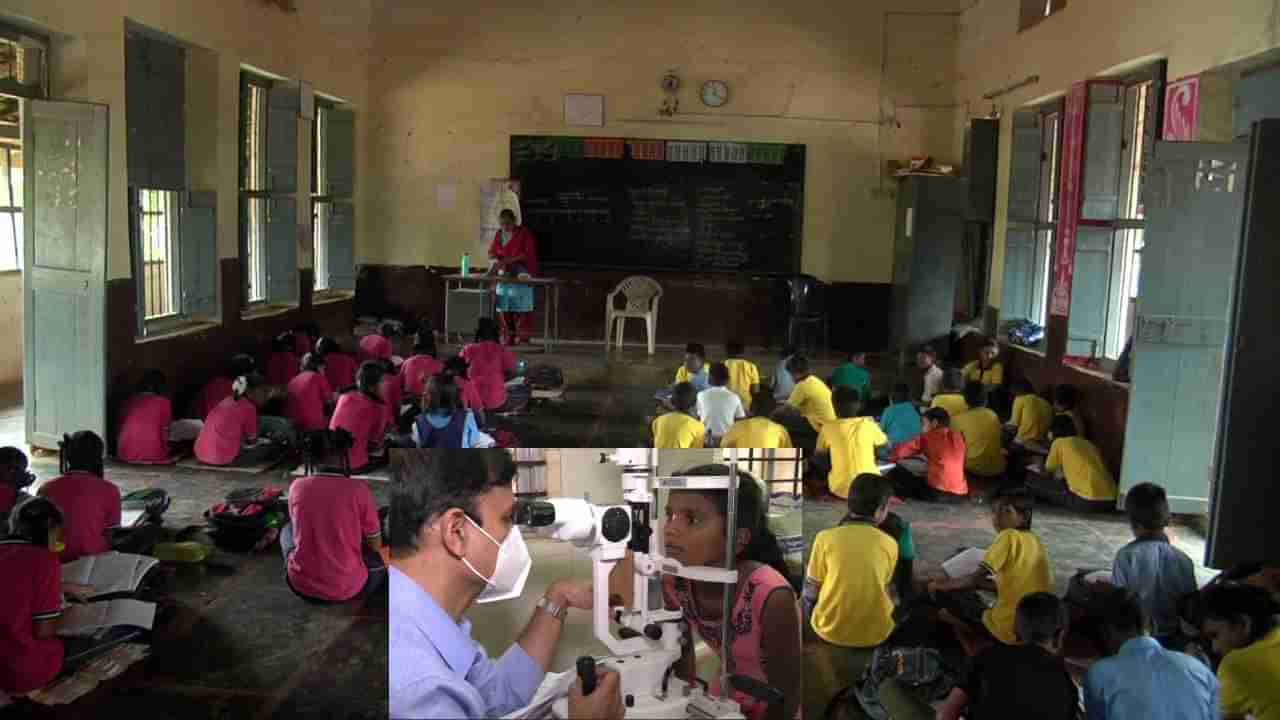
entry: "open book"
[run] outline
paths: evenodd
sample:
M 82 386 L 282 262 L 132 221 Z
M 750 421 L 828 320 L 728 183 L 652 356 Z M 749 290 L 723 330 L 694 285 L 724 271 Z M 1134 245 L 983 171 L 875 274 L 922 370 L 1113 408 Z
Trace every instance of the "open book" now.
M 973 575 L 981 565 L 986 551 L 979 548 L 970 548 L 959 553 L 942 563 L 942 568 L 949 578 L 967 577 Z
M 102 629 L 120 626 L 135 627 L 150 630 L 153 626 L 156 608 L 154 603 L 128 599 L 118 599 L 107 601 L 71 605 L 66 609 L 60 633 L 64 635 L 92 634 Z
M 114 552 L 109 552 L 84 557 L 62 566 L 62 582 L 94 586 L 94 591 L 90 598 L 115 593 L 136 591 L 146 573 L 159 562 L 156 558 L 147 556 Z

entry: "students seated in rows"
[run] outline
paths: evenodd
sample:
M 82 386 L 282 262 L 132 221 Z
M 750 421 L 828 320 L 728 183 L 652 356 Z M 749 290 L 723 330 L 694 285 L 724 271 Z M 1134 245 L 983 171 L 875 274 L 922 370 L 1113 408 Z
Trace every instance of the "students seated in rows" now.
M 1022 598 L 1032 593 L 1051 592 L 1053 588 L 1052 571 L 1047 553 L 1039 539 L 1032 531 L 1034 498 L 1022 488 L 1010 488 L 999 491 L 990 505 L 992 524 L 997 534 L 993 544 L 985 551 L 980 568 L 968 576 L 930 581 L 928 590 L 940 607 L 943 620 L 958 627 L 990 636 L 1006 644 L 1016 644 L 1015 623 L 1016 609 Z M 997 597 L 995 606 L 987 609 L 975 590 L 995 591 Z
M 778 402 L 786 402 L 793 391 L 795 382 L 788 367 L 790 360 L 798 353 L 795 348 L 788 346 L 783 348 L 778 363 L 773 372 L 771 378 L 772 393 Z
M 971 381 L 965 385 L 964 400 L 970 409 L 951 417 L 952 428 L 964 436 L 966 447 L 965 472 L 985 478 L 998 477 L 1005 472 L 1007 463 L 1002 444 L 1002 425 L 996 413 L 987 406 L 987 388 L 980 383 Z
M 382 363 L 370 361 L 360 365 L 355 386 L 342 389 L 329 425 L 330 430 L 344 429 L 353 437 L 353 443 L 348 453 L 348 462 L 353 474 L 361 474 L 377 463 L 370 461 L 370 450 L 380 453 L 388 427 L 388 417 L 382 391 L 385 375 Z
M 1180 621 L 1177 607 L 1180 600 L 1198 590 L 1194 564 L 1190 557 L 1173 545 L 1165 533 L 1171 519 L 1166 491 L 1153 483 L 1142 483 L 1133 487 L 1126 495 L 1125 507 L 1135 539 L 1117 551 L 1112 568 L 1112 584 L 1133 591 L 1149 622 L 1149 631 L 1155 639 L 1171 649 L 1179 649 Z
M 60 558 L 62 562 L 72 562 L 84 556 L 108 552 L 111 548 L 106 536 L 106 530 L 120 526 L 122 514 L 120 489 L 104 477 L 105 446 L 101 438 L 91 431 L 79 431 L 65 436 L 59 444 L 59 476 L 41 486 L 37 494 L 55 503 L 64 518 L 63 531 L 66 546 Z
M 1168 650 L 1148 634 L 1149 626 L 1147 617 L 1135 594 L 1123 588 L 1113 588 L 1104 598 L 1100 615 L 1101 631 L 1106 656 L 1091 665 L 1083 681 L 1083 699 L 1089 720 L 1129 720 L 1135 718 L 1190 720 L 1217 720 L 1219 684 L 1211 669 L 1198 659 L 1184 653 Z
M 821 379 L 811 373 L 809 359 L 799 354 L 791 356 L 787 366 L 794 383 L 793 389 L 785 405 L 779 408 L 775 418 L 787 428 L 796 446 L 808 449 L 813 448 L 817 440 L 817 434 L 825 423 L 836 419 L 831 390 Z
M 869 399 L 871 388 L 871 373 L 866 367 L 866 352 L 856 351 L 848 354 L 846 361 L 836 368 L 831 377 L 831 387 L 849 387 L 857 391 L 864 400 Z
M 494 410 L 502 408 L 507 402 L 506 381 L 515 375 L 516 359 L 510 349 L 501 343 L 499 327 L 492 318 L 481 318 L 478 323 L 474 342 L 465 346 L 460 353 L 469 365 L 468 375 L 476 387 L 486 410 Z
M 707 447 L 717 447 L 732 426 L 738 419 L 745 418 L 746 414 L 739 396 L 727 387 L 730 376 L 729 369 L 725 363 L 718 362 L 710 365 L 709 376 L 709 386 L 697 394 L 696 414 L 707 430 L 708 436 Z
M 382 323 L 376 333 L 362 337 L 359 342 L 359 351 L 361 363 L 375 360 L 390 360 L 395 353 L 393 340 L 398 334 L 397 326 L 392 323 Z
M 783 701 L 775 707 L 735 689 L 731 694 L 749 720 L 798 719 L 801 693 L 801 652 L 802 630 L 796 594 L 787 577 L 788 572 L 779 543 L 768 527 L 766 495 L 761 484 L 750 475 L 740 472 L 737 493 L 737 537 L 733 559 L 739 578 L 731 615 L 734 630 L 730 647 L 734 670 L 782 692 Z M 724 567 L 726 562 L 727 491 L 721 490 L 671 491 L 665 510 L 664 543 L 669 556 L 686 565 Z M 664 607 L 682 611 L 684 620 L 717 656 L 720 650 L 725 584 L 693 581 L 667 574 L 663 579 Z M 697 676 L 693 641 L 685 644 L 675 672 L 681 678 L 692 682 Z M 721 465 L 693 467 L 686 475 L 726 475 L 730 469 Z M 716 692 L 720 683 L 714 681 L 712 691 Z
M 709 384 L 709 366 L 706 362 L 706 354 L 704 346 L 699 343 L 690 343 L 686 346 L 686 350 L 683 363 L 676 373 L 673 385 L 685 382 L 692 384 L 696 393 L 704 390 Z
M 950 418 L 943 408 L 931 408 L 925 412 L 922 423 L 922 434 L 895 447 L 889 458 L 898 465 L 889 473 L 897 495 L 904 498 L 915 498 L 928 501 L 958 501 L 967 497 L 969 490 L 964 468 L 966 453 L 964 437 L 950 426 Z M 917 461 L 923 459 L 923 466 Z
M 330 337 L 323 337 L 316 343 L 316 351 L 324 361 L 325 375 L 331 387 L 337 390 L 354 384 L 359 364 L 355 357 L 343 351 L 338 341 Z
M 729 380 L 726 385 L 730 390 L 737 394 L 742 403 L 744 409 L 750 407 L 754 395 L 761 387 L 761 378 L 758 366 L 754 363 L 744 358 L 745 348 L 743 343 L 736 341 L 726 343 L 726 358 L 724 362 L 729 372 Z
M 777 407 L 777 402 L 769 388 L 758 388 L 753 396 L 751 406 L 751 417 L 736 421 L 721 441 L 721 448 L 730 448 L 749 449 L 792 448 L 793 444 L 786 428 L 772 419 L 772 415 Z
M 1050 435 L 1051 443 L 1049 455 L 1045 462 L 1043 473 L 1029 475 L 1027 483 L 1034 494 L 1043 501 L 1079 512 L 1106 512 L 1114 510 L 1118 492 L 1116 481 L 1104 461 L 1096 445 L 1085 438 L 1076 435 L 1075 425 L 1068 415 L 1057 415 L 1052 421 Z
M 412 437 L 416 447 L 434 449 L 492 447 L 492 439 L 480 431 L 473 411 L 465 407 L 461 397 L 461 391 L 454 377 L 447 374 L 439 374 L 428 380 L 422 411 L 415 420 L 412 430 Z
M 152 369 L 145 372 L 137 388 L 137 393 L 124 402 L 119 411 L 119 431 L 117 436 L 116 457 L 123 462 L 138 464 L 166 464 L 174 462 L 169 448 L 171 443 L 190 442 L 198 437 L 203 424 L 198 420 L 182 420 L 174 421 L 171 401 L 164 394 L 167 379 L 161 371 Z
M 1053 410 L 1055 415 L 1068 415 L 1075 424 L 1075 434 L 1080 437 L 1087 437 L 1087 430 L 1078 409 L 1079 398 L 1077 389 L 1072 385 L 1058 385 L 1054 390 Z
M 36 481 L 36 476 L 28 470 L 28 458 L 18 447 L 7 446 L 0 449 L 0 540 L 9 532 L 9 515 L 16 506 L 33 497 L 25 491 Z
M 879 527 L 886 519 L 893 486 L 887 479 L 876 474 L 856 478 L 848 499 L 849 513 L 839 526 L 818 532 L 810 552 L 803 592 L 805 616 L 818 638 L 834 645 L 857 648 L 872 648 L 885 642 L 895 630 L 894 604 L 889 591 L 899 559 L 899 544 Z
M 252 357 L 246 354 L 238 354 L 230 358 L 226 371 L 209 379 L 197 395 L 192 405 L 191 416 L 202 421 L 207 419 L 210 412 L 221 402 L 232 395 L 232 386 L 236 378 L 248 375 L 256 371 L 256 363 Z
M 674 409 L 657 417 L 652 421 L 651 428 L 654 448 L 701 448 L 705 446 L 706 428 L 698 418 L 694 416 L 697 395 L 693 385 L 687 382 L 676 383 L 670 402 Z
M 960 414 L 968 410 L 969 406 L 964 399 L 963 391 L 965 386 L 963 374 L 960 370 L 951 369 L 944 372 L 941 392 L 935 395 L 930 404 L 931 408 L 944 408 L 953 419 Z
M 1267 590 L 1250 585 L 1223 584 L 1210 589 L 1204 596 L 1202 633 L 1211 643 L 1215 655 L 1221 658 L 1217 672 L 1220 685 L 1219 707 L 1223 720 L 1244 720 L 1247 716 L 1259 720 L 1277 720 L 1280 716 L 1280 630 L 1276 620 L 1280 609 Z
M 271 343 L 271 350 L 263 365 L 263 373 L 266 383 L 273 386 L 286 386 L 299 373 L 299 366 L 300 356 L 295 353 L 296 345 L 293 332 L 284 332 L 274 338 Z
M 971 662 L 962 679 L 936 713 L 937 720 L 986 720 L 1012 718 L 1043 720 L 1076 720 L 1079 700 L 1078 691 L 1060 654 L 1067 629 L 1067 611 L 1062 601 L 1051 593 L 1039 592 L 1026 595 L 1016 604 L 1013 633 L 1018 642 L 1009 644 L 998 643 L 978 653 Z
M 963 369 L 964 378 L 966 382 L 977 382 L 989 388 L 1003 385 L 1004 379 L 1004 368 L 1002 363 L 997 360 L 1000 350 L 998 342 L 993 339 L 987 339 L 980 351 L 978 360 L 969 363 Z
M 302 598 L 323 603 L 336 603 L 365 598 L 383 585 L 387 576 L 386 566 L 381 557 L 381 527 L 377 505 L 367 483 L 352 478 L 347 460 L 353 439 L 345 430 L 320 430 L 304 434 L 302 441 L 306 459 L 306 475 L 291 484 L 288 495 L 289 522 L 280 531 L 280 546 L 286 563 L 286 583 L 293 592 Z
M 437 357 L 437 351 L 434 334 L 429 328 L 418 332 L 414 337 L 412 355 L 404 361 L 400 369 L 403 393 L 408 398 L 418 398 L 425 392 L 428 379 L 443 371 L 443 364 Z
M 1037 394 L 1029 381 L 1025 379 L 1020 379 L 1013 384 L 1014 399 L 1008 428 L 1014 433 L 1013 442 L 1020 445 L 1046 442 L 1053 416 L 1053 407 L 1049 402 Z
M 883 412 L 879 421 L 880 426 L 888 439 L 887 451 L 918 436 L 922 431 L 922 422 L 920 413 L 912 402 L 910 388 L 904 383 L 899 383 L 894 385 L 890 395 L 890 404 Z
M 54 502 L 43 498 L 33 498 L 16 507 L 9 516 L 10 534 L 0 540 L 0 574 L 5 580 L 4 592 L 0 592 L 0 645 L 0 692 L 15 695 L 27 693 L 43 687 L 53 680 L 61 671 L 64 655 L 63 643 L 56 635 L 61 624 L 63 603 L 60 555 L 63 551 L 64 517 Z
M 325 366 L 323 358 L 319 353 L 311 352 L 304 355 L 300 363 L 301 372 L 287 384 L 284 411 L 284 416 L 291 421 L 298 432 L 310 432 L 326 429 L 334 406 L 334 392 L 325 375 Z
M 818 474 L 831 494 L 843 499 L 847 498 L 855 478 L 867 475 L 881 475 L 876 458 L 876 449 L 887 444 L 887 437 L 873 418 L 861 416 L 862 400 L 859 390 L 846 386 L 836 387 L 833 395 L 838 419 L 823 423 L 816 442 L 814 466 L 818 469 Z M 829 467 L 829 472 L 822 475 L 821 470 Z
M 252 373 L 238 378 L 233 385 L 232 394 L 212 410 L 205 422 L 194 447 L 196 458 L 204 464 L 221 466 L 234 465 L 253 465 L 275 459 L 286 450 L 292 436 L 292 424 L 286 418 L 260 415 L 259 410 L 270 400 L 271 390 L 260 375 Z
M 916 355 L 916 364 L 922 372 L 922 383 L 923 389 L 920 402 L 926 405 L 931 404 L 935 396 L 942 392 L 943 384 L 943 371 L 937 362 L 937 351 L 931 346 L 927 345 L 920 348 Z

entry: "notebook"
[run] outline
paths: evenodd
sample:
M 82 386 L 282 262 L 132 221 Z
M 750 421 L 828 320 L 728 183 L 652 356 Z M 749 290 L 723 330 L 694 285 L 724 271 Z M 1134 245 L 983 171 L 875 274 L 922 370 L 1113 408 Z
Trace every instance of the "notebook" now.
M 126 599 L 117 599 L 106 601 L 70 605 L 64 613 L 60 634 L 69 635 L 93 634 L 102 629 L 120 626 L 128 626 L 150 630 L 153 626 L 156 608 L 155 603 Z
M 114 552 L 110 552 L 84 557 L 62 566 L 62 582 L 94 586 L 94 591 L 90 598 L 116 593 L 136 591 L 146 573 L 159 562 L 156 558 L 147 556 Z

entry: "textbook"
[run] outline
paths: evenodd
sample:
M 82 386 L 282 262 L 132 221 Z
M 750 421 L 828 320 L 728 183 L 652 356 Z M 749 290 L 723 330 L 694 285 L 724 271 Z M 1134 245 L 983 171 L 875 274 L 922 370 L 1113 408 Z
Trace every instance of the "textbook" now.
M 980 567 L 985 553 L 985 549 L 975 548 L 970 548 L 959 553 L 942 563 L 942 568 L 949 578 L 967 577 L 973 575 Z
M 108 552 L 100 554 L 87 556 L 62 566 L 62 579 L 64 583 L 73 583 L 93 586 L 94 590 L 89 599 L 115 593 L 135 592 L 143 578 L 159 562 L 155 557 L 115 552 Z
M 134 627 L 150 630 L 153 626 L 156 608 L 155 603 L 126 599 L 117 599 L 85 604 L 72 604 L 66 608 L 59 635 L 76 635 L 93 634 L 105 628 L 124 626 Z

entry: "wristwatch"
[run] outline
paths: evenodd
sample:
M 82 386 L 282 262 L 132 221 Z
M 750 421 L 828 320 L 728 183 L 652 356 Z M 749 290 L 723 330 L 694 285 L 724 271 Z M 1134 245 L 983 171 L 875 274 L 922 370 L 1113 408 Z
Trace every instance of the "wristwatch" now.
M 563 621 L 567 615 L 568 611 L 568 607 L 559 604 L 553 601 L 548 597 L 544 595 L 537 603 L 537 607 L 542 609 L 546 613 L 559 620 Z

